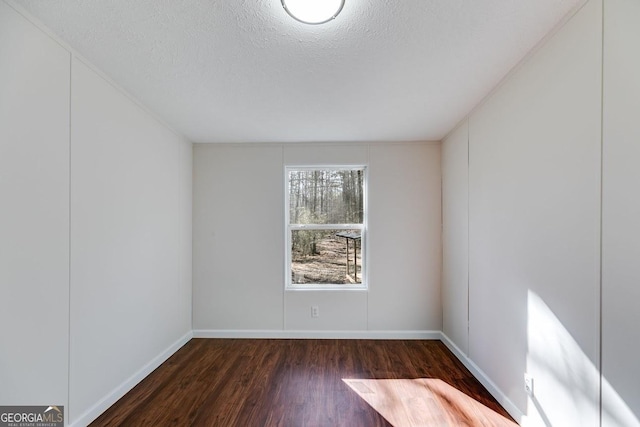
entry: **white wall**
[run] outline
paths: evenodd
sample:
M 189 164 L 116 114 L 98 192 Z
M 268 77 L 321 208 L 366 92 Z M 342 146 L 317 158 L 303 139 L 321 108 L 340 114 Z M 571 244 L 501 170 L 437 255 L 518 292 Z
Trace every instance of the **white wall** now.
M 211 336 L 240 333 L 285 336 L 287 332 L 310 332 L 381 331 L 405 333 L 441 329 L 441 317 L 439 286 L 440 270 L 440 145 L 425 143 L 389 143 L 385 144 L 307 144 L 303 146 L 284 144 L 257 145 L 245 144 L 214 145 L 196 144 L 194 150 L 194 325 L 197 334 Z M 284 291 L 284 165 L 315 164 L 363 164 L 369 166 L 369 291 Z M 319 305 L 321 316 L 316 319 L 310 319 L 310 305 Z
M 28 15 L 3 0 L 0 4 L 0 190 L 3 199 L 0 211 L 0 276 L 2 308 L 0 312 L 0 404 L 43 405 L 64 405 L 67 422 L 85 426 L 188 339 L 191 332 L 191 255 L 192 145 L 167 129 L 40 26 L 29 21 Z
M 483 105 L 469 118 L 470 206 L 470 345 L 466 359 L 516 412 L 525 411 L 524 424 L 565 425 L 640 426 L 640 371 L 637 366 L 639 313 L 635 305 L 640 296 L 638 259 L 640 255 L 640 204 L 637 193 L 640 132 L 636 123 L 640 113 L 640 61 L 636 51 L 640 41 L 640 4 L 633 0 L 592 0 L 574 18 Z M 458 215 L 465 212 L 462 202 L 451 209 L 446 207 L 465 198 L 464 185 L 446 185 L 460 175 L 465 155 L 460 147 L 464 124 L 443 143 L 445 230 L 444 331 L 463 350 L 465 337 L 447 326 L 450 316 L 462 321 L 465 305 L 462 299 L 449 298 L 463 281 L 449 278 L 448 265 L 457 265 L 462 272 L 466 250 L 448 251 L 448 247 L 461 244 L 457 234 L 449 230 L 447 224 L 461 223 Z M 521 369 L 534 373 L 536 399 L 522 402 Z M 601 424 L 597 412 L 597 375 L 601 375 Z M 602 278 L 598 279 L 599 262 L 602 266 Z M 603 221 L 598 225 L 600 207 Z
M 443 331 L 459 348 L 463 353 L 468 353 L 469 288 L 468 253 L 469 240 L 468 191 L 469 185 L 468 178 L 468 122 L 465 122 L 449 135 L 446 141 L 442 146 L 442 166 L 443 242 L 443 261 L 442 294 L 443 318 Z
M 5 3 L 0 1 L 0 308 L 0 404 L 67 405 L 68 356 L 69 248 L 69 86 L 70 53 L 57 44 Z
M 369 252 L 370 286 L 368 312 L 368 330 L 442 330 L 442 315 L 440 290 L 441 270 L 441 189 L 440 144 L 396 144 L 371 144 L 369 164 Z
M 592 0 L 519 69 L 468 119 L 469 157 L 469 340 L 467 356 L 502 393 L 501 401 L 514 412 L 522 412 L 524 425 L 598 426 L 599 307 L 600 219 L 600 150 L 602 2 Z M 462 168 L 465 150 L 457 147 L 465 137 L 454 132 L 444 143 L 445 151 L 458 159 L 446 158 L 445 168 Z M 445 319 L 456 317 L 459 323 L 465 308 L 463 297 L 451 305 L 445 300 Z M 445 187 L 445 200 L 464 201 L 464 184 Z M 534 376 L 535 399 L 528 399 L 523 389 L 523 375 L 526 371 Z M 465 245 L 454 233 L 445 233 L 445 245 Z M 465 248 L 443 265 L 464 264 Z M 451 220 L 461 222 L 465 206 L 459 202 Z M 464 349 L 464 333 L 457 332 L 452 338 L 459 348 Z M 445 295 L 460 293 L 462 278 Z M 447 178 L 453 171 L 445 170 Z
M 640 351 L 640 311 L 637 306 L 640 296 L 640 194 L 638 190 L 640 181 L 640 129 L 637 122 L 640 117 L 640 3 L 636 0 L 606 0 L 604 13 L 605 19 L 604 44 L 604 84 L 603 161 L 603 234 L 602 321 L 603 427 L 623 427 L 640 426 L 640 369 L 637 364 Z
M 277 146 L 248 146 L 208 145 L 194 144 L 194 150 L 193 219 L 194 223 L 193 256 L 193 329 L 283 329 L 283 292 L 282 281 L 284 265 L 280 253 L 284 245 L 282 210 L 284 201 L 282 188 L 282 148 Z
M 71 316 L 70 377 L 70 420 L 74 421 L 187 333 L 191 328 L 191 284 L 188 280 L 185 252 L 187 237 L 188 211 L 183 208 L 190 187 L 183 177 L 191 162 L 188 144 L 161 125 L 78 59 L 74 59 L 72 77 L 71 192 Z

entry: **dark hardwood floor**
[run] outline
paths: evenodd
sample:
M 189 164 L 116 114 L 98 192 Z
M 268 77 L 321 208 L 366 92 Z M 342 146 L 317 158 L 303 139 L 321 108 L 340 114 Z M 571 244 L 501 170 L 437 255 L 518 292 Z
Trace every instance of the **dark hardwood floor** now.
M 363 426 L 516 426 L 506 412 L 440 341 L 324 340 L 265 340 L 193 339 L 91 424 L 95 426 Z

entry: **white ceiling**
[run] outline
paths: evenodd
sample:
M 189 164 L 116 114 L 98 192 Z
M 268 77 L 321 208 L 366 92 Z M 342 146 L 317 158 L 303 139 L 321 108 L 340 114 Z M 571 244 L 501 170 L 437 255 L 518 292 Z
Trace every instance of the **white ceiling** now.
M 383 141 L 438 140 L 453 128 L 542 38 L 585 0 L 347 0 L 341 14 L 334 21 L 313 27 L 293 20 L 275 0 L 14 0 L 176 130 L 194 142 Z

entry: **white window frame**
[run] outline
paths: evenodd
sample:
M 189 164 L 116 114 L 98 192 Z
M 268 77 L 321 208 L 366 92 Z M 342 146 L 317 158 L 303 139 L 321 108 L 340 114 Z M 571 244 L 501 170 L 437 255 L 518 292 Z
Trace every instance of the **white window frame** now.
M 284 172 L 284 183 L 285 195 L 284 199 L 285 241 L 285 290 L 333 290 L 368 290 L 368 261 L 367 257 L 368 251 L 367 227 L 368 219 L 368 169 L 366 165 L 305 165 L 301 166 L 287 165 Z M 290 203 L 289 172 L 294 171 L 317 171 L 319 170 L 342 171 L 363 170 L 363 224 L 290 224 Z M 291 272 L 291 258 L 292 232 L 296 230 L 359 230 L 361 235 L 360 247 L 361 255 L 361 283 L 351 284 L 298 284 L 292 283 Z

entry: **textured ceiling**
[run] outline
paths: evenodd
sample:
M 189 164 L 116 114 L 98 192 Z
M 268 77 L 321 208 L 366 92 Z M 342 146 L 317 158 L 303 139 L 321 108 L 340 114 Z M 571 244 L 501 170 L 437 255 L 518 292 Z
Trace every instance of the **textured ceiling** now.
M 176 130 L 194 142 L 383 141 L 440 140 L 568 13 L 577 8 L 584 0 L 347 0 L 341 14 L 332 22 L 315 26 L 303 24 L 292 19 L 277 0 L 14 0 Z

